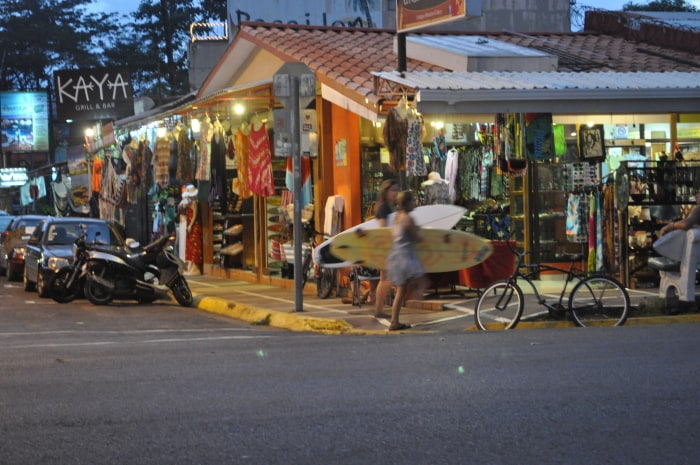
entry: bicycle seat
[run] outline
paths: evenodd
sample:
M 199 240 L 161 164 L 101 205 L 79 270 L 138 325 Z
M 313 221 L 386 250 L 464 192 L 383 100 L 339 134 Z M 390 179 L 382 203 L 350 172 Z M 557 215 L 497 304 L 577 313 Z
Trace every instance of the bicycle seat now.
M 572 262 L 580 261 L 584 259 L 585 258 L 584 254 L 580 253 L 559 253 L 561 254 L 556 254 L 556 258 Z

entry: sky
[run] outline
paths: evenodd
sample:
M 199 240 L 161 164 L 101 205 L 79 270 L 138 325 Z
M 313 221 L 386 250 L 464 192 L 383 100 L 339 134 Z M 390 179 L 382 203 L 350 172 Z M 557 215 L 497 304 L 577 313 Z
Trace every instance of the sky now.
M 111 0 L 97 0 L 94 4 L 93 8 L 97 11 L 117 12 L 122 14 L 136 10 L 141 0 L 122 0 L 118 2 Z M 621 10 L 624 4 L 628 3 L 629 0 L 576 0 L 576 4 L 579 5 L 610 10 Z M 700 0 L 686 0 L 686 3 L 693 5 L 700 9 Z M 632 0 L 636 3 L 643 4 L 647 4 L 650 0 Z

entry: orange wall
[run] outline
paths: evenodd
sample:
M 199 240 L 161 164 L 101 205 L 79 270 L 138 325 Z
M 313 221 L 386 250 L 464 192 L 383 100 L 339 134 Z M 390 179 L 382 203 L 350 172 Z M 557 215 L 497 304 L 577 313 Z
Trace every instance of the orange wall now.
M 361 213 L 360 150 L 360 139 L 359 116 L 335 105 L 330 104 L 330 118 L 325 118 L 326 123 L 330 120 L 331 126 L 330 132 L 331 140 L 324 144 L 326 151 L 324 155 L 324 161 L 332 164 L 332 170 L 333 176 L 332 185 L 326 185 L 324 189 L 329 195 L 342 195 L 345 201 L 345 209 L 343 219 L 343 229 L 360 223 L 362 217 Z M 336 143 L 343 139 L 347 141 L 347 166 L 337 166 L 335 150 Z M 325 207 L 325 198 L 322 203 Z

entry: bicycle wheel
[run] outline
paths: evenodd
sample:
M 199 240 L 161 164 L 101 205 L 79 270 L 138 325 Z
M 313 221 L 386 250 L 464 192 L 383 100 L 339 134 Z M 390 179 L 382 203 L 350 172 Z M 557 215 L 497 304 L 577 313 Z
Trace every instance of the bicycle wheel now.
M 321 267 L 319 270 L 319 276 L 317 280 L 317 296 L 323 299 L 329 298 L 331 294 L 335 283 L 335 270 L 329 268 Z
M 308 280 L 309 273 L 311 268 L 312 258 L 312 254 L 310 250 L 304 252 L 301 270 L 302 276 L 302 289 Z
M 593 277 L 582 280 L 574 287 L 569 298 L 569 310 L 576 325 L 581 327 L 596 326 L 619 326 L 625 324 L 630 308 L 630 298 L 624 287 L 612 278 L 604 277 Z
M 522 290 L 516 285 L 506 280 L 498 281 L 493 283 L 483 291 L 476 305 L 474 315 L 477 328 L 481 330 L 506 330 L 515 328 L 522 314 L 524 307 L 524 300 Z

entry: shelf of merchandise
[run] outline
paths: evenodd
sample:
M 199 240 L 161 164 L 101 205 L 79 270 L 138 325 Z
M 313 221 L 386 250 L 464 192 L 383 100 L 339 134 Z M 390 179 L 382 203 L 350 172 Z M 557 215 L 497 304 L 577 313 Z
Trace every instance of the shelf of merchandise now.
M 658 273 L 646 266 L 647 258 L 653 254 L 652 244 L 658 237 L 658 231 L 670 221 L 685 217 L 696 202 L 693 195 L 700 186 L 700 162 L 688 162 L 678 163 L 672 162 L 637 161 L 620 163 L 628 179 L 626 190 L 630 193 L 626 208 L 620 208 L 620 233 L 619 237 L 620 269 L 620 281 L 627 287 L 634 288 L 658 285 Z

